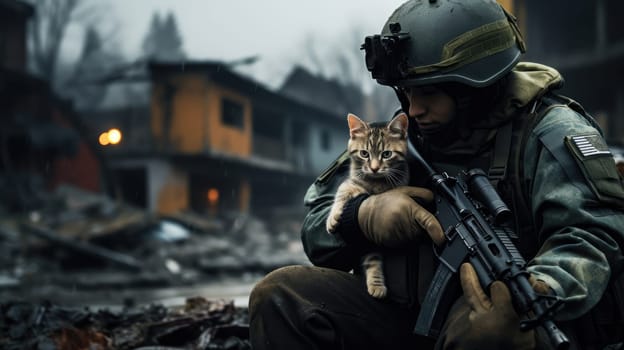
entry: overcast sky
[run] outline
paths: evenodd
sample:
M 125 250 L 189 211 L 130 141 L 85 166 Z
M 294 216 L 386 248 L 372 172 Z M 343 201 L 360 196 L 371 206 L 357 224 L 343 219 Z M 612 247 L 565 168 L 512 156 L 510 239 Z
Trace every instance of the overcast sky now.
M 170 11 L 175 14 L 184 42 L 184 49 L 190 59 L 228 61 L 259 54 L 261 59 L 252 67 L 248 67 L 248 72 L 269 85 L 276 85 L 292 66 L 305 55 L 304 44 L 312 37 L 316 46 L 336 49 L 342 39 L 352 37 L 355 30 L 359 30 L 368 35 L 378 33 L 388 17 L 404 0 L 319 0 L 309 1 L 287 0 L 109 0 L 117 25 L 116 31 L 122 51 L 129 57 L 138 55 L 153 12 L 158 11 L 163 15 Z

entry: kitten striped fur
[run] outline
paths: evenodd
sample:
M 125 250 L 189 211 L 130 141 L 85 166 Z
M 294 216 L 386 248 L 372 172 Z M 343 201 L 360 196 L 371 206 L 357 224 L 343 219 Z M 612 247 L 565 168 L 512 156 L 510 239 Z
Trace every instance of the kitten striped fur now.
M 399 186 L 407 185 L 409 181 L 408 165 L 406 161 L 407 143 L 407 116 L 402 112 L 384 126 L 372 126 L 351 113 L 347 116 L 350 133 L 348 148 L 350 159 L 350 170 L 349 177 L 339 186 L 331 209 L 326 224 L 327 231 L 331 234 L 335 232 L 345 204 L 349 200 L 363 193 L 371 195 L 378 194 Z M 373 252 L 363 257 L 362 264 L 364 269 L 368 291 L 373 297 L 382 298 L 386 296 L 387 290 L 383 273 L 383 261 L 381 253 Z

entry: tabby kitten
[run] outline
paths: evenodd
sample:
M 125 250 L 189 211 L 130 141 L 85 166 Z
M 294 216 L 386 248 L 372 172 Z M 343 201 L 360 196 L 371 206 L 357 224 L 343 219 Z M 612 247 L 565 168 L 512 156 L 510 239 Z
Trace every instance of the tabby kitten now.
M 326 222 L 326 228 L 329 233 L 334 233 L 346 202 L 350 199 L 364 193 L 372 195 L 386 191 L 399 186 L 407 185 L 409 180 L 408 166 L 406 161 L 408 120 L 406 114 L 402 113 L 394 117 L 386 126 L 373 126 L 363 121 L 353 114 L 348 114 L 348 123 L 350 131 L 350 137 L 347 148 L 350 155 L 350 170 L 349 177 L 338 187 L 334 202 Z M 363 260 L 367 289 L 370 295 L 377 298 L 384 298 L 387 293 L 383 272 L 382 257 L 380 253 L 373 252 L 364 256 Z

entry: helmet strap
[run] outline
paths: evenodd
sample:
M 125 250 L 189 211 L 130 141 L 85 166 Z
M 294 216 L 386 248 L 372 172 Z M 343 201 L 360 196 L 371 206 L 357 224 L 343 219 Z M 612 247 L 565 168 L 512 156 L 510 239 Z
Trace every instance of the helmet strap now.
M 409 100 L 405 94 L 403 90 L 396 86 L 391 86 L 394 91 L 401 105 L 401 108 L 405 114 L 406 113 L 409 117 Z

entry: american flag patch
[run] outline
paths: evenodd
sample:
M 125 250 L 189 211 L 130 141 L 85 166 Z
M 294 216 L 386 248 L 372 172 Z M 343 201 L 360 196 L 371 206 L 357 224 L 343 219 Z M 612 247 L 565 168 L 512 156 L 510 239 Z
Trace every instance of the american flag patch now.
M 587 157 L 591 156 L 607 154 L 608 155 L 612 155 L 608 147 L 601 137 L 598 135 L 577 135 L 575 136 L 571 136 L 570 139 L 572 143 L 583 157 Z

